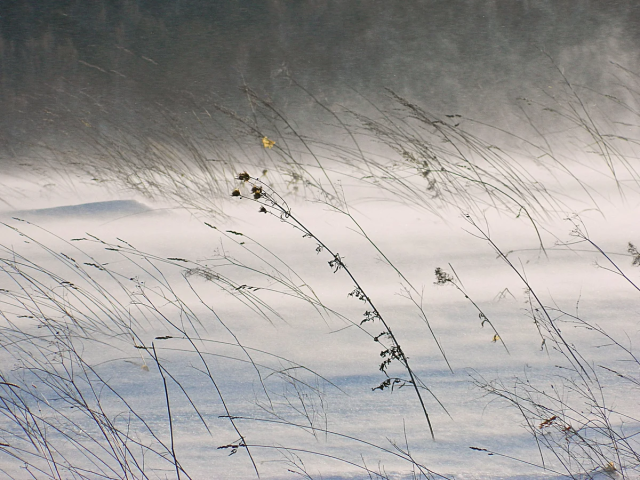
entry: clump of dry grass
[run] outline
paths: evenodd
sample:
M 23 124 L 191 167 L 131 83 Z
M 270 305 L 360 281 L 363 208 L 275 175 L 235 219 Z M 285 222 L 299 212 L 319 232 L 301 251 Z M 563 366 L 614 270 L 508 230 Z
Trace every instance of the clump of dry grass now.
M 494 242 L 489 235 L 470 220 L 471 224 L 481 237 L 493 247 L 497 254 L 514 272 L 526 289 L 531 317 L 540 335 L 542 348 L 553 354 L 558 373 L 548 378 L 515 377 L 510 384 L 499 378 L 488 380 L 477 374 L 473 382 L 491 398 L 503 400 L 521 414 L 525 427 L 535 439 L 539 449 L 541 467 L 552 469 L 556 468 L 571 478 L 589 478 L 598 473 L 614 478 L 633 478 L 640 470 L 640 418 L 637 414 L 637 403 L 616 405 L 611 382 L 636 394 L 640 385 L 640 379 L 632 372 L 640 363 L 632 347 L 633 338 L 627 338 L 629 345 L 609 333 L 596 322 L 585 319 L 577 310 L 572 314 L 557 307 L 546 305 L 537 294 L 535 288 L 527 278 L 522 265 L 518 268 Z M 607 361 L 595 364 L 567 331 L 571 326 L 577 329 L 591 332 L 609 353 Z M 605 258 L 611 268 L 606 268 L 621 277 L 637 291 L 637 286 L 610 257 L 587 234 L 583 225 L 576 224 L 572 234 L 576 241 L 567 247 L 586 244 Z M 633 265 L 635 261 L 634 252 L 629 248 Z
M 20 228 L 5 223 L 6 233 L 27 241 L 47 256 L 47 262 L 34 260 L 5 241 L 0 260 L 2 277 L 0 342 L 8 368 L 0 371 L 0 412 L 8 423 L 0 429 L 0 450 L 10 463 L 5 468 L 7 475 L 18 476 L 21 468 L 35 478 L 144 478 L 170 470 L 176 478 L 188 478 L 195 460 L 189 459 L 180 415 L 191 414 L 216 454 L 242 455 L 258 476 L 264 451 L 281 453 L 294 473 L 309 476 L 303 457 L 315 455 L 340 461 L 371 477 L 388 476 L 347 455 L 335 456 L 319 447 L 299 447 L 286 433 L 295 429 L 314 437 L 339 437 L 405 462 L 417 477 L 434 478 L 440 476 L 412 456 L 408 445 L 385 447 L 329 429 L 324 388 L 338 388 L 328 379 L 279 353 L 246 345 L 209 299 L 212 291 L 239 303 L 257 318 L 273 321 L 281 316 L 262 294 L 298 299 L 321 318 L 340 315 L 323 303 L 299 274 L 255 238 L 207 223 L 213 233 L 243 252 L 242 260 L 223 250 L 204 262 L 181 257 L 164 258 L 137 250 L 125 241 L 107 242 L 92 236 L 65 242 L 24 222 Z M 565 373 L 556 380 L 570 394 L 564 395 L 520 378 L 512 385 L 476 377 L 476 386 L 516 407 L 540 447 L 542 468 L 547 466 L 543 446 L 572 478 L 600 471 L 627 475 L 640 467 L 636 413 L 616 411 L 608 402 L 601 378 L 608 375 L 636 389 L 638 378 L 608 365 L 593 365 L 558 326 L 568 320 L 607 339 L 626 361 L 640 365 L 632 350 L 594 323 L 545 305 L 526 276 L 472 218 L 491 208 L 529 222 L 544 249 L 540 229 L 546 217 L 564 209 L 563 198 L 536 178 L 540 169 L 571 177 L 597 207 L 591 187 L 563 162 L 546 133 L 535 129 L 537 141 L 501 132 L 530 148 L 526 155 L 516 155 L 482 138 L 471 120 L 458 115 L 436 115 L 389 90 L 385 109 L 375 105 L 373 114 L 328 108 L 307 91 L 312 102 L 323 115 L 326 131 L 307 135 L 272 102 L 245 88 L 250 114 L 244 116 L 216 104 L 194 106 L 191 123 L 162 108 L 144 132 L 130 125 L 82 123 L 76 133 L 84 142 L 74 151 L 41 144 L 41 151 L 62 167 L 82 168 L 94 181 L 111 183 L 156 199 L 168 200 L 195 213 L 220 218 L 227 195 L 256 203 L 258 211 L 275 217 L 315 243 L 315 253 L 326 255 L 328 267 L 353 283 L 346 295 L 363 304 L 361 318 L 349 322 L 380 346 L 378 370 L 384 378 L 372 390 L 412 389 L 431 436 L 435 437 L 427 398 L 444 407 L 416 372 L 392 325 L 340 254 L 296 216 L 285 199 L 289 193 L 320 201 L 338 214 L 347 216 L 363 237 L 399 275 L 408 298 L 418 310 L 445 361 L 445 353 L 426 316 L 421 293 L 380 250 L 350 213 L 342 180 L 370 187 L 373 196 L 442 214 L 444 206 L 465 212 L 475 234 L 491 245 L 526 288 L 530 315 L 545 347 L 560 355 Z M 622 194 L 639 181 L 633 164 L 618 144 L 634 140 L 609 133 L 564 75 L 567 97 L 553 107 L 537 105 L 576 128 L 576 138 L 588 138 L 587 149 L 603 163 Z M 235 411 L 227 378 L 220 378 L 215 362 L 230 362 L 257 385 L 253 410 Z M 104 365 L 134 361 L 152 411 L 136 401 Z M 495 341 L 505 342 L 479 305 L 469 297 L 458 277 L 437 269 L 436 284 L 453 286 L 476 308 L 482 324 L 491 326 Z M 574 235 L 604 256 L 611 270 L 638 286 L 577 226 Z M 283 428 L 282 436 L 268 443 L 252 439 L 259 426 Z M 126 265 L 117 268 L 77 247 L 81 242 Z M 192 368 L 207 386 L 191 384 L 181 369 Z M 638 249 L 629 242 L 633 265 L 640 264 Z M 612 422 L 612 416 L 623 416 L 632 426 Z M 245 171 L 262 171 L 258 178 Z

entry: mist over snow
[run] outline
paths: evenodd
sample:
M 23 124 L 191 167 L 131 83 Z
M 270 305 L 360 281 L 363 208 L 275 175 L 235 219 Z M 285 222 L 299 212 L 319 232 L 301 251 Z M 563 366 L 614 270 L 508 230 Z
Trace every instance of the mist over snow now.
M 634 2 L 460 1 L 365 2 L 39 1 L 16 1 L 0 6 L 0 476 L 17 479 L 288 479 L 634 479 L 640 477 L 640 231 L 638 7 Z

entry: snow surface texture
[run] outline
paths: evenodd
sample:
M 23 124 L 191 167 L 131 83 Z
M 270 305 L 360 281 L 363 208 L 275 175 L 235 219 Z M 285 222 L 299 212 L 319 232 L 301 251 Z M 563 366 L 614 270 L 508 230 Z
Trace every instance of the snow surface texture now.
M 11 216 L 27 219 L 32 219 L 43 220 L 48 217 L 56 220 L 68 218 L 84 218 L 88 217 L 97 218 L 120 218 L 130 215 L 135 215 L 145 213 L 151 210 L 143 204 L 133 200 L 113 200 L 111 201 L 95 202 L 76 205 L 70 205 L 47 208 L 26 210 L 22 210 L 10 212 Z
M 75 467 L 117 478 L 121 462 L 144 469 L 151 479 L 176 476 L 171 451 L 191 478 L 250 478 L 257 468 L 262 478 L 292 478 L 295 474 L 327 479 L 410 478 L 421 473 L 435 478 L 480 479 L 567 478 L 561 462 L 569 460 L 575 478 L 622 478 L 618 461 L 603 446 L 596 455 L 576 439 L 590 435 L 599 446 L 605 433 L 588 431 L 603 410 L 612 430 L 632 439 L 639 430 L 637 385 L 623 379 L 637 379 L 638 365 L 629 360 L 640 331 L 636 292 L 589 244 L 553 247 L 542 253 L 524 221 L 487 216 L 491 236 L 548 306 L 562 331 L 598 375 L 599 389 L 593 396 L 605 406 L 599 411 L 584 390 L 586 383 L 536 325 L 536 306 L 519 278 L 461 216 L 444 220 L 386 204 L 358 206 L 357 221 L 406 278 L 402 280 L 344 218 L 319 205 L 294 205 L 295 214 L 342 257 L 393 328 L 414 369 L 429 390 L 424 397 L 436 437 L 434 442 L 411 386 L 376 389 L 387 377 L 379 370 L 381 346 L 370 338 L 382 332 L 378 321 L 361 323 L 364 304 L 350 295 L 354 285 L 341 271 L 332 272 L 325 252 L 315 253 L 316 243 L 244 202 L 231 207 L 229 218 L 209 223 L 175 212 L 156 213 L 136 201 L 114 201 L 12 213 L 2 234 L 6 293 L 3 308 L 6 329 L 2 359 L 5 398 L 19 385 L 34 416 L 4 427 L 8 445 L 30 450 L 23 428 L 38 426 L 57 451 L 40 453 Z M 627 207 L 583 217 L 591 238 L 606 252 L 625 253 L 627 242 L 639 238 L 638 210 Z M 486 392 L 517 392 L 538 402 L 558 405 L 558 414 L 542 409 L 526 419 L 514 404 Z M 426 315 L 451 368 L 447 366 L 411 296 L 406 280 L 419 287 Z M 547 227 L 562 241 L 571 241 L 572 223 L 561 220 Z M 25 465 L 6 456 L 1 469 L 18 478 L 25 478 Z M 456 284 L 435 285 L 435 267 L 457 276 Z M 32 456 L 36 479 L 53 475 L 47 463 Z M 614 256 L 621 268 L 635 279 L 629 256 Z M 555 459 L 544 443 L 566 449 L 567 456 Z M 386 370 L 391 378 L 407 376 L 397 364 Z M 128 451 L 108 449 L 125 435 Z M 492 324 L 486 323 L 465 295 L 475 302 Z M 168 423 L 167 396 L 173 423 Z

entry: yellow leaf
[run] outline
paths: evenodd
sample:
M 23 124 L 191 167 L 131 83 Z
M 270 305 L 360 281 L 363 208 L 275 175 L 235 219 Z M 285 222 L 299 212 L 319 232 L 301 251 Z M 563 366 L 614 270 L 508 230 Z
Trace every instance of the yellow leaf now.
M 500 335 L 495 334 L 493 338 L 492 342 L 494 342 L 494 343 L 502 339 L 498 336 Z
M 266 136 L 262 138 L 262 141 L 264 148 L 268 148 L 270 149 L 275 145 L 275 141 L 269 140 Z

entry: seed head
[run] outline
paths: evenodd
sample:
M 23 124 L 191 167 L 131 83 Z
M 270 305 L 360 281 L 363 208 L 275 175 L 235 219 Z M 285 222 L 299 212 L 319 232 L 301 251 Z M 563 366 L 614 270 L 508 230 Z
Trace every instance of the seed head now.
M 262 187 L 254 186 L 253 185 L 252 190 L 251 190 L 254 196 L 254 199 L 259 199 L 262 195 Z

